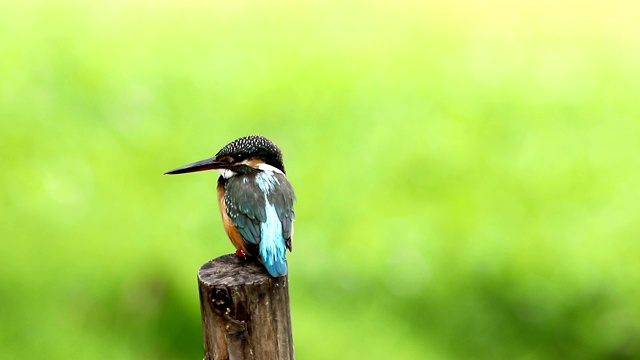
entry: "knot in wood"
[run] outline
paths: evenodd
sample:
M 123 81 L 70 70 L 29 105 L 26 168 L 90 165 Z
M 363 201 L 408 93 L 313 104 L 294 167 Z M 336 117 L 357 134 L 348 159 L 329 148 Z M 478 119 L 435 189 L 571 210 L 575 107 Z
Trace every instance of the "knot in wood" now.
M 233 305 L 231 297 L 227 288 L 225 287 L 214 287 L 211 292 L 210 298 L 215 308 L 219 311 L 223 313 L 228 313 Z

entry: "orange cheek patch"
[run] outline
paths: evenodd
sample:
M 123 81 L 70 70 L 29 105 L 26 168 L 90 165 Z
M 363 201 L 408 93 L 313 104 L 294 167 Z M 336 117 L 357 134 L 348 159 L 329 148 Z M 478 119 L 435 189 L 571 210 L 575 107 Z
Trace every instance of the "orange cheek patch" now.
M 253 159 L 249 159 L 242 161 L 242 164 L 249 166 L 253 168 L 258 168 L 259 166 L 260 165 L 265 163 L 265 162 L 259 159 L 257 159 L 251 158 Z

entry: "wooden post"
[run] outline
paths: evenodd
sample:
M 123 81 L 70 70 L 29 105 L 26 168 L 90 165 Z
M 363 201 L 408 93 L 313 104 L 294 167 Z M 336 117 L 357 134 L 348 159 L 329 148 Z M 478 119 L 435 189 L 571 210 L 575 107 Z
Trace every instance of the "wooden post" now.
M 267 359 L 294 359 L 288 287 L 288 276 L 274 278 L 270 277 L 262 265 L 251 258 L 244 260 L 233 254 L 229 254 L 214 259 L 206 263 L 199 269 L 198 274 L 205 354 L 205 360 L 228 359 L 232 360 Z

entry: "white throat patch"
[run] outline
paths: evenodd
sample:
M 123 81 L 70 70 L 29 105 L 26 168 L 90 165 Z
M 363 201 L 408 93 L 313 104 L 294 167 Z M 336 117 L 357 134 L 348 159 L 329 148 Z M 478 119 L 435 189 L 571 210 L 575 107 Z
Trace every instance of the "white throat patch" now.
M 222 176 L 223 178 L 228 179 L 236 175 L 237 173 L 229 169 L 216 169 Z

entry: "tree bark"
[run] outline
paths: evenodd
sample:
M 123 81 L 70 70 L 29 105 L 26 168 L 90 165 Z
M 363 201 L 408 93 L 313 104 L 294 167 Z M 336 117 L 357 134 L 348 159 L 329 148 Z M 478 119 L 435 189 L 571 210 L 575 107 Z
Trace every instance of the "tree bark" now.
M 288 287 L 288 276 L 274 278 L 268 275 L 265 268 L 256 260 L 252 258 L 243 259 L 233 254 L 229 254 L 214 259 L 206 263 L 199 269 L 198 274 L 205 354 L 205 360 L 228 359 L 232 360 L 265 359 L 294 359 Z

